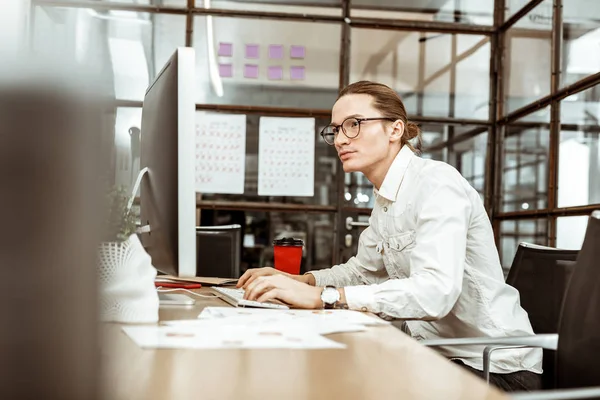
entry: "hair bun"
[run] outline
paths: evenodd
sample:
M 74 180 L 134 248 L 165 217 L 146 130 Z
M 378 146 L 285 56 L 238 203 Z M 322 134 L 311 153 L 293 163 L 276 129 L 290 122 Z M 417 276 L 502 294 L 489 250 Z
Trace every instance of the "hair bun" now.
M 410 122 L 409 121 L 406 125 L 406 131 L 407 139 L 410 140 L 419 136 L 421 132 L 420 127 L 414 123 Z

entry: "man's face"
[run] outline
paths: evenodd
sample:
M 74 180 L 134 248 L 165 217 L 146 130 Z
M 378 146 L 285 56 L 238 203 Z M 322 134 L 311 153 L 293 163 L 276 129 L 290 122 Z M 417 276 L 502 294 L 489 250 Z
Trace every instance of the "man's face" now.
M 357 137 L 350 139 L 343 133 L 341 128 L 335 139 L 334 143 L 339 157 L 343 164 L 344 172 L 361 172 L 366 173 L 375 165 L 386 157 L 390 148 L 390 123 L 380 120 L 358 122 L 359 133 Z M 332 110 L 332 124 L 341 125 L 349 118 L 369 118 L 386 117 L 373 107 L 373 97 L 366 94 L 350 94 L 342 97 L 335 104 Z M 349 136 L 354 136 L 349 131 Z

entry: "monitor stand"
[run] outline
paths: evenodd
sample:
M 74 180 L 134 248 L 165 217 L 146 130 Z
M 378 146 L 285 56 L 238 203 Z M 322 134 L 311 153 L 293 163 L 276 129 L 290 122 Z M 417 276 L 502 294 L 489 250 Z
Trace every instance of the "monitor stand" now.
M 129 199 L 127 207 L 127 213 L 129 214 L 133 205 L 135 198 L 141 184 L 143 178 L 149 171 L 148 167 L 144 167 L 139 173 L 137 177 L 133 188 L 132 193 Z M 151 232 L 150 225 L 140 226 L 135 232 L 139 234 L 142 233 L 147 233 Z
M 159 305 L 181 305 L 190 306 L 195 304 L 195 300 L 187 296 L 182 294 L 164 293 L 158 293 L 159 299 Z

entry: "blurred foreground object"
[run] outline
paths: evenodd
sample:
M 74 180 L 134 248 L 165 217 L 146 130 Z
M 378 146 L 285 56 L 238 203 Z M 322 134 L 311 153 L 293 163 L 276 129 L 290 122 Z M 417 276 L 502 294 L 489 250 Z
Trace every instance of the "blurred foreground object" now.
M 102 130 L 106 106 L 100 99 L 98 90 L 90 87 L 94 79 L 84 77 L 72 66 L 50 66 L 35 59 L 10 66 L 0 64 L 0 264 L 2 268 L 1 298 L 0 359 L 3 367 L 0 376 L 0 399 L 97 399 L 101 397 L 99 386 L 100 377 L 99 336 L 97 317 L 97 289 L 95 259 L 104 207 L 101 175 L 105 167 L 106 143 L 110 141 Z
M 31 0 L 0 0 L 1 11 L 0 14 L 0 60 L 4 61 L 5 57 L 25 51 L 28 37 L 28 28 L 30 16 L 31 4 Z

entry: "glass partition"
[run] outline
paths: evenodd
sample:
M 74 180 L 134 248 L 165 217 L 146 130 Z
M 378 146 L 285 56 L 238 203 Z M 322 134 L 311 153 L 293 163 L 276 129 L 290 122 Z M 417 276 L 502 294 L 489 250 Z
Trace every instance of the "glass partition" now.
M 490 46 L 488 37 L 473 35 L 459 35 L 413 32 L 401 32 L 366 29 L 352 29 L 350 81 L 373 80 L 386 84 L 397 91 L 405 104 L 408 113 L 414 115 L 465 118 L 487 120 L 489 116 L 489 76 Z
M 552 4 L 552 0 L 545 0 L 521 19 L 506 32 L 505 43 L 504 69 L 505 75 L 504 81 L 505 99 L 504 112 L 507 114 L 540 98 L 550 94 L 551 62 Z
M 411 0 L 395 1 L 397 0 L 352 0 L 352 17 L 425 20 L 462 23 L 467 24 L 492 25 L 493 20 L 494 0 L 464 0 L 460 1 L 450 0 L 435 0 L 431 1 Z
M 600 2 L 584 0 L 569 0 L 563 2 L 563 18 L 564 22 L 563 31 L 563 66 L 561 80 L 562 86 L 566 86 L 595 73 L 600 72 L 600 21 L 597 17 L 600 13 Z
M 340 0 L 322 0 L 318 1 L 312 0 L 295 0 L 286 4 L 282 1 L 254 0 L 247 0 L 243 1 L 235 0 L 214 0 L 210 1 L 210 7 L 202 0 L 197 0 L 198 7 L 228 10 L 271 12 L 281 13 L 298 14 L 322 15 L 329 16 L 336 16 L 340 17 L 342 13 Z
M 502 211 L 507 212 L 538 209 L 544 209 L 547 205 L 549 139 L 549 107 L 506 126 L 505 130 L 504 149 L 502 171 Z M 548 122 L 536 122 L 544 120 Z
M 515 256 L 519 243 L 524 242 L 541 245 L 547 245 L 547 233 L 548 235 L 547 219 L 525 219 L 523 220 L 510 220 L 502 221 L 500 225 L 500 256 L 502 265 L 506 276 Z
M 194 45 L 197 63 L 197 91 L 196 98 L 198 103 L 288 107 L 304 109 L 308 108 L 331 109 L 338 94 L 341 28 L 339 24 L 269 20 L 249 19 L 199 16 L 194 18 Z
M 600 186 L 598 177 L 600 173 L 600 127 L 597 123 L 600 119 L 600 84 L 589 89 L 565 98 L 561 104 L 561 127 L 558 166 L 558 207 L 569 207 L 600 203 Z
M 566 249 L 580 250 L 582 246 L 584 239 L 589 217 L 587 214 L 582 216 L 562 217 L 557 217 L 557 236 L 556 247 Z
M 185 16 L 166 15 L 114 10 L 98 11 L 92 9 L 36 6 L 32 36 L 32 45 L 35 52 L 42 55 L 85 65 L 93 73 L 105 82 L 111 96 L 121 100 L 141 101 L 150 82 L 177 47 L 185 45 Z

